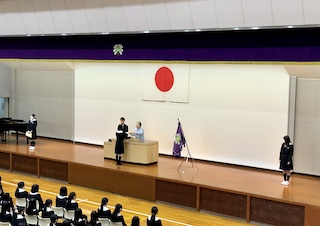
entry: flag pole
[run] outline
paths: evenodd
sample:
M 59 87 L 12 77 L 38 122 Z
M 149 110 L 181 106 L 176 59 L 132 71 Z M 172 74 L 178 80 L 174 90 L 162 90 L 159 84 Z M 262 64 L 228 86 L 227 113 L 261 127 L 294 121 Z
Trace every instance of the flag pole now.
M 188 163 L 188 162 L 190 158 L 191 162 L 192 168 L 196 167 L 198 170 L 198 168 L 195 163 L 190 151 L 188 145 L 185 135 L 184 135 L 185 143 L 187 149 L 187 153 L 185 157 L 183 159 L 177 170 L 178 170 L 178 172 L 181 167 L 183 163 Z M 180 118 L 177 119 L 180 124 L 180 126 L 182 134 L 184 134 L 182 124 L 181 123 Z M 183 172 L 184 174 L 184 171 Z

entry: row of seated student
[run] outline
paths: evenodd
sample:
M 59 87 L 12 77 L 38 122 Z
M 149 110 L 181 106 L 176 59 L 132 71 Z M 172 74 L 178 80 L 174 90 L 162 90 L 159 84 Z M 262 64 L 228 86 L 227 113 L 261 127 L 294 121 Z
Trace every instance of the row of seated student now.
M 62 207 L 68 210 L 75 210 L 74 220 L 70 221 L 65 221 L 62 223 L 66 226 L 74 225 L 77 226 L 84 226 L 91 222 L 92 223 L 97 223 L 99 218 L 107 218 L 114 222 L 122 222 L 122 225 L 125 226 L 126 224 L 123 217 L 120 212 L 122 211 L 122 205 L 117 203 L 114 210 L 111 214 L 111 210 L 107 207 L 108 203 L 108 199 L 104 197 L 101 201 L 101 203 L 97 210 L 92 212 L 90 222 L 87 221 L 87 216 L 82 214 L 82 210 L 78 207 L 78 203 L 76 201 L 76 196 L 75 192 L 70 192 L 69 196 L 67 196 L 67 187 L 62 186 L 59 193 L 56 197 L 56 207 Z M 47 199 L 44 204 L 39 191 L 39 186 L 36 184 L 33 185 L 29 194 L 24 188 L 25 187 L 24 182 L 19 182 L 15 194 L 16 198 L 24 198 L 28 201 L 28 205 L 25 211 L 27 215 L 39 215 L 43 218 L 49 218 L 55 215 L 52 209 L 53 203 L 51 199 Z M 17 226 L 21 222 L 15 220 L 22 218 L 24 213 L 24 208 L 17 208 L 15 212 L 13 201 L 9 193 L 4 193 L 2 187 L 0 179 L 0 205 L 2 205 L 2 209 L 0 215 L 0 221 L 5 221 L 6 217 L 10 220 L 10 216 L 4 216 L 10 212 L 10 207 L 14 214 L 10 221 L 15 225 L 12 226 Z M 154 206 L 151 210 L 151 215 L 147 219 L 147 226 L 161 226 L 162 224 L 160 219 L 156 216 L 158 212 L 158 208 Z M 136 216 L 132 218 L 132 225 L 140 225 L 139 218 Z M 37 209 L 37 203 L 38 202 L 39 206 Z

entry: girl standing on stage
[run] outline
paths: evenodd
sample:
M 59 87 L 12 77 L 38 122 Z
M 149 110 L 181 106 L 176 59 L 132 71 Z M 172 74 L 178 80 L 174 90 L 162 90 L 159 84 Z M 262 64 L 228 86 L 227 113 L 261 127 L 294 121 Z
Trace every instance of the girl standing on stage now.
M 37 139 L 37 130 L 36 132 L 37 124 L 37 120 L 35 114 L 31 114 L 27 128 L 27 131 L 31 131 L 32 135 L 31 140 L 31 147 L 30 145 L 29 150 L 34 150 L 35 148 L 35 139 Z
M 125 118 L 123 117 L 120 118 L 120 123 L 117 128 L 116 135 L 116 142 L 115 146 L 116 162 L 117 165 L 122 165 L 121 160 L 121 155 L 124 154 L 124 139 L 127 139 L 128 137 L 128 127 L 125 123 Z
M 283 172 L 283 176 L 284 180 L 281 184 L 286 186 L 289 184 L 289 180 L 291 175 L 291 171 L 293 168 L 292 158 L 294 149 L 293 145 L 290 140 L 290 137 L 288 136 L 284 136 L 284 142 L 283 142 L 281 147 L 279 161 L 280 163 L 280 167 L 279 167 Z

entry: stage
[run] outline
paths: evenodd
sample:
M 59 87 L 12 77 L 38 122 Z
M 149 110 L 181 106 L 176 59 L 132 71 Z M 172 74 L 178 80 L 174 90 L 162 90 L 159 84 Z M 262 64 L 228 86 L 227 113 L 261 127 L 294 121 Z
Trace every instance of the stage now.
M 30 152 L 23 136 L 17 142 L 14 135 L 8 135 L 8 142 L 0 142 L 0 167 L 7 170 L 28 173 L 42 177 L 47 177 L 65 181 L 71 184 L 78 185 L 152 201 L 163 201 L 193 208 L 197 211 L 208 211 L 240 218 L 250 222 L 259 222 L 274 225 L 317 225 L 320 212 L 320 178 L 296 174 L 291 175 L 289 187 L 280 184 L 283 178 L 281 172 L 277 172 L 238 166 L 200 161 L 195 161 L 196 167 L 192 168 L 190 162 L 182 164 L 181 169 L 177 170 L 183 160 L 168 156 L 159 156 L 158 164 L 144 165 L 126 163 L 118 167 L 113 160 L 104 160 L 103 146 L 98 146 L 82 144 L 75 144 L 69 141 L 41 138 L 37 140 L 36 150 Z

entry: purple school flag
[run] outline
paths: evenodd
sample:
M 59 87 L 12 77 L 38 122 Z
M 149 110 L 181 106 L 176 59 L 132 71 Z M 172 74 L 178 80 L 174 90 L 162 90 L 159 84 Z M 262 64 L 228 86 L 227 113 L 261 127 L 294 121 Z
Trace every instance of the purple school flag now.
M 178 126 L 173 147 L 173 156 L 179 157 L 181 156 L 181 152 L 184 145 L 185 147 L 186 142 L 185 137 L 182 130 L 181 124 L 182 123 L 178 122 Z

